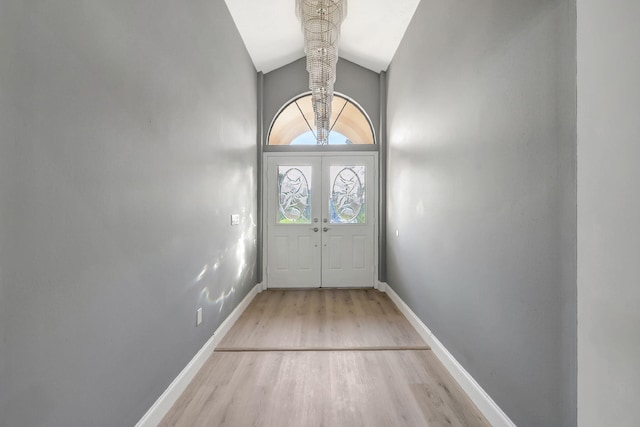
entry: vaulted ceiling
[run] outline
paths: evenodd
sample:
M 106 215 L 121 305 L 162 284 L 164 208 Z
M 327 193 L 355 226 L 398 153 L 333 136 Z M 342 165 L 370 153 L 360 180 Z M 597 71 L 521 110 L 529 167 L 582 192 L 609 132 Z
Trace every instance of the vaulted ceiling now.
M 348 0 L 348 9 L 347 16 L 342 26 L 342 33 L 339 48 L 339 53 L 341 57 L 376 72 L 385 71 L 393 57 L 420 0 Z M 243 40 L 257 70 L 266 73 L 289 63 L 304 56 L 301 27 L 295 12 L 295 0 L 225 0 Z

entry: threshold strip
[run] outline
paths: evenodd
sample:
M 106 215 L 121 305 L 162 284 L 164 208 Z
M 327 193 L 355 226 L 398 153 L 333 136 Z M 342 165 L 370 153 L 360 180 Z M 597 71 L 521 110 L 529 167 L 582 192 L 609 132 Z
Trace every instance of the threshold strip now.
M 326 352 L 331 351 L 335 352 L 372 351 L 405 351 L 409 350 L 413 351 L 418 350 L 431 350 L 430 346 L 377 346 L 365 347 L 360 346 L 356 347 L 258 347 L 216 348 L 213 352 Z

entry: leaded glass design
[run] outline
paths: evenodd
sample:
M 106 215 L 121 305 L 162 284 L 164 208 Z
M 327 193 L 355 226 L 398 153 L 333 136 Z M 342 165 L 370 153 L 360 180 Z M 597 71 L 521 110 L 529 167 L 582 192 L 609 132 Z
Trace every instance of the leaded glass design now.
M 311 224 L 311 191 L 309 183 L 311 182 L 311 166 L 278 166 L 278 223 L 283 224 Z
M 330 222 L 334 224 L 364 224 L 365 220 L 366 202 L 365 198 L 366 194 L 365 183 L 365 166 L 330 166 L 330 173 L 331 193 L 329 198 Z

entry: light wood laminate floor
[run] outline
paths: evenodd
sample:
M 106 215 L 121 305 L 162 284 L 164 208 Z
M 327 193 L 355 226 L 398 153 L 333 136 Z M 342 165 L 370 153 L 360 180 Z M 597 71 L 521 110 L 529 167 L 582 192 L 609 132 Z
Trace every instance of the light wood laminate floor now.
M 489 424 L 384 293 L 373 290 L 298 290 L 292 291 L 266 291 L 257 296 L 164 419 L 160 426 L 272 426 L 276 427 L 336 426 L 485 426 Z
M 219 345 L 217 350 L 232 350 L 277 349 L 282 350 L 381 349 L 428 349 L 425 343 L 385 293 L 376 290 L 320 289 L 310 290 L 271 290 L 258 294 Z

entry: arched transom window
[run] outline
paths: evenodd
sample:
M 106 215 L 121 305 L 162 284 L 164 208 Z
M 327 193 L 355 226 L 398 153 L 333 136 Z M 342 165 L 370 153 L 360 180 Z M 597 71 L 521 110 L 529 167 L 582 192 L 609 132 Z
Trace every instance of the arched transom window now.
M 272 123 L 268 138 L 268 145 L 316 145 L 316 130 L 314 124 L 314 114 L 310 94 L 298 97 L 282 108 Z M 332 104 L 332 112 L 329 139 L 329 145 L 362 144 L 375 144 L 373 129 L 369 118 L 357 104 L 344 96 L 334 93 Z

